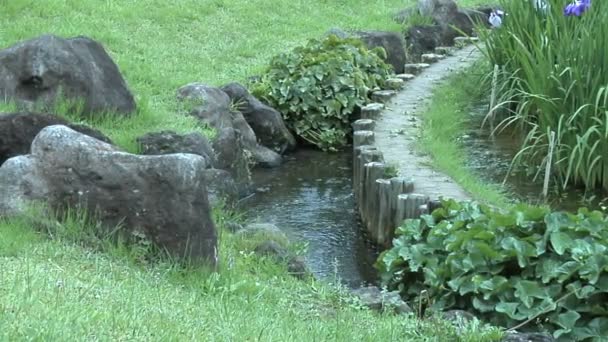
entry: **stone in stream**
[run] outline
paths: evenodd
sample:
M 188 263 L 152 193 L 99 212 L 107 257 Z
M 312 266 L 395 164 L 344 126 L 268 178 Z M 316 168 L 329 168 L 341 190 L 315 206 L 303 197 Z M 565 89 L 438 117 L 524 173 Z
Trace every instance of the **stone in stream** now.
M 373 119 L 377 118 L 380 113 L 384 108 L 384 104 L 380 103 L 370 103 L 366 105 L 361 109 L 361 117 L 364 119 Z
M 457 47 L 461 47 L 466 45 L 471 44 L 478 41 L 480 39 L 476 37 L 455 37 L 454 39 L 454 43 Z
M 443 46 L 439 46 L 434 49 L 434 53 L 437 54 L 447 56 L 453 55 L 453 48 L 451 47 Z
M 158 156 L 145 156 L 126 153 L 108 144 L 77 132 L 65 126 L 55 125 L 43 128 L 33 140 L 30 155 L 13 157 L 5 162 L 0 169 L 0 216 L 15 216 L 25 214 L 32 201 L 41 201 L 60 216 L 68 210 L 75 208 L 83 209 L 100 224 L 94 226 L 99 234 L 118 234 L 128 242 L 143 237 L 178 259 L 184 258 L 197 263 L 202 262 L 214 267 L 217 263 L 217 236 L 208 201 L 206 184 L 204 178 L 205 162 L 202 157 L 191 154 L 174 154 Z
M 438 54 L 434 53 L 429 53 L 427 54 L 423 54 L 421 55 L 421 59 L 423 63 L 434 63 L 440 60 L 445 58 L 445 55 Z
M 405 82 L 409 81 L 415 78 L 416 76 L 413 74 L 409 74 L 403 73 L 405 74 L 399 74 L 395 76 L 395 77 L 399 78 Z
M 381 103 L 385 103 L 389 101 L 391 98 L 397 94 L 397 92 L 393 90 L 380 90 L 372 92 L 371 96 L 371 100 L 375 102 Z
M 264 104 L 248 92 L 245 87 L 237 83 L 230 83 L 221 88 L 231 99 L 233 103 L 242 114 L 255 133 L 261 144 L 272 149 L 281 154 L 286 151 L 293 150 L 296 146 L 296 141 L 294 137 L 287 128 L 280 113 L 276 110 Z
M 405 71 L 407 73 L 416 75 L 420 74 L 423 70 L 431 66 L 427 63 L 410 63 L 404 65 Z
M 403 80 L 400 78 L 390 78 L 385 81 L 385 85 L 387 89 L 395 90 L 399 90 L 403 88 L 404 84 L 404 80 Z
M 231 128 L 240 136 L 242 147 L 251 155 L 253 160 L 260 166 L 271 168 L 281 166 L 282 160 L 280 155 L 267 147 L 260 145 L 254 131 L 249 125 L 241 112 L 235 109 L 230 97 L 221 89 L 200 83 L 190 83 L 178 89 L 177 93 L 177 98 L 184 106 L 189 115 L 191 115 L 219 131 L 224 129 Z
M 376 286 L 369 286 L 353 290 L 352 294 L 359 299 L 362 304 L 372 310 L 379 311 L 384 311 L 388 310 L 393 311 L 399 314 L 408 314 L 413 312 L 409 305 L 402 300 L 398 291 L 384 292 Z
M 28 154 L 30 150 L 31 144 L 38 133 L 45 127 L 55 125 L 63 125 L 71 128 L 74 130 L 107 143 L 112 144 L 111 140 L 99 131 L 80 124 L 73 124 L 62 118 L 57 115 L 26 112 L 14 113 L 0 114 L 0 165 L 10 158 L 15 156 Z
M 100 43 L 86 37 L 78 37 L 66 39 L 52 35 L 44 35 L 39 37 L 24 41 L 0 51 L 0 100 L 5 101 L 14 101 L 19 106 L 30 110 L 39 105 L 51 107 L 64 98 L 71 100 L 83 100 L 82 114 L 90 116 L 107 113 L 127 115 L 135 111 L 136 105 L 134 98 L 116 65 Z

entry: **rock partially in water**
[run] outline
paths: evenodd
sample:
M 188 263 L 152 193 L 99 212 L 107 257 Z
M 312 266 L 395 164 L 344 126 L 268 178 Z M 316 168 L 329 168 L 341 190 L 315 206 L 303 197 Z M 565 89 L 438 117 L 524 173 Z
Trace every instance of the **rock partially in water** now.
M 5 101 L 14 101 L 19 105 L 30 109 L 36 105 L 52 106 L 65 98 L 72 100 L 82 100 L 84 105 L 83 114 L 91 116 L 104 113 L 131 114 L 136 108 L 134 98 L 116 65 L 100 43 L 86 37 L 78 37 L 66 39 L 52 35 L 45 35 L 16 44 L 0 52 L 0 100 Z
M 271 168 L 279 166 L 282 160 L 279 154 L 266 147 L 259 144 L 255 133 L 244 118 L 242 113 L 238 111 L 231 99 L 223 90 L 200 83 L 192 83 L 179 88 L 177 97 L 187 108 L 189 114 L 197 118 L 202 122 L 218 130 L 223 130 L 231 127 L 240 137 L 242 147 L 249 152 L 255 162 L 261 166 Z
M 401 299 L 398 291 L 384 292 L 376 286 L 370 286 L 364 287 L 352 291 L 352 294 L 356 296 L 361 302 L 365 306 L 373 310 L 379 311 L 392 310 L 399 314 L 408 314 L 413 312 L 409 305 Z
M 293 150 L 296 146 L 296 141 L 294 137 L 287 128 L 280 113 L 276 110 L 264 104 L 248 92 L 245 87 L 237 83 L 230 83 L 221 88 L 231 99 L 236 107 L 242 114 L 255 133 L 261 144 L 274 150 L 275 152 L 282 153 L 289 150 Z

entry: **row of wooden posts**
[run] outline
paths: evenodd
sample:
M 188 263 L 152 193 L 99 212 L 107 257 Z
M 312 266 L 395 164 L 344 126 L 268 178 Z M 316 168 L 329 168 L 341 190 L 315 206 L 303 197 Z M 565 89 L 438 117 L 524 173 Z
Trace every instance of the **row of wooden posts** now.
M 374 133 L 375 121 L 371 119 L 361 119 L 354 122 L 353 146 L 354 150 L 353 159 L 353 188 L 356 201 L 363 228 L 374 243 L 380 246 L 390 246 L 393 238 L 395 229 L 402 224 L 405 219 L 416 218 L 431 211 L 440 204 L 436 201 L 431 201 L 428 196 L 415 193 L 415 184 L 411 178 L 403 177 L 392 177 L 386 174 L 389 168 L 384 162 L 383 153 L 374 146 Z

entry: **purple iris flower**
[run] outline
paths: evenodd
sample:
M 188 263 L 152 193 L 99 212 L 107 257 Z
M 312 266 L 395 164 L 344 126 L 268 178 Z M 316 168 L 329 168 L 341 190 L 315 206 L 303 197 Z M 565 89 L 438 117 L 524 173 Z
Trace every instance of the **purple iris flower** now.
M 577 0 L 572 3 L 568 4 L 564 9 L 564 15 L 567 16 L 581 16 L 583 12 L 584 12 L 589 8 L 591 4 L 591 0 Z

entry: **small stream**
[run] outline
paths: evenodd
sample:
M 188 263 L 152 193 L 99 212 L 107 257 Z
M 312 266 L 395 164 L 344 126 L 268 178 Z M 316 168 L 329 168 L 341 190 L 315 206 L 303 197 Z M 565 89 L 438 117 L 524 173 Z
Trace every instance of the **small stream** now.
M 477 174 L 484 181 L 496 184 L 502 184 L 508 172 L 513 158 L 518 151 L 518 138 L 511 132 L 500 133 L 491 138 L 489 128 L 479 126 L 488 106 L 479 106 L 473 109 L 470 119 L 470 131 L 461 138 L 467 153 L 467 167 Z M 556 210 L 564 210 L 574 212 L 580 207 L 587 207 L 591 209 L 598 209 L 606 205 L 608 194 L 593 194 L 585 196 L 584 192 L 579 189 L 570 189 L 558 193 L 555 186 L 550 187 L 549 195 L 545 203 L 542 195 L 543 183 L 543 172 L 536 181 L 532 180 L 534 176 L 528 176 L 521 174 L 517 174 L 509 176 L 504 186 L 506 191 L 516 200 L 534 204 L 542 204 L 546 203 Z
M 330 153 L 303 149 L 285 157 L 285 162 L 281 167 L 274 169 L 255 169 L 252 175 L 253 181 L 257 189 L 256 194 L 241 203 L 249 221 L 273 223 L 286 233 L 292 242 L 307 244 L 307 264 L 316 277 L 332 282 L 338 281 L 347 286 L 354 287 L 374 282 L 376 275 L 372 266 L 376 256 L 359 232 L 358 216 L 356 212 L 352 189 L 352 156 L 350 152 Z

